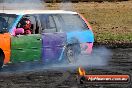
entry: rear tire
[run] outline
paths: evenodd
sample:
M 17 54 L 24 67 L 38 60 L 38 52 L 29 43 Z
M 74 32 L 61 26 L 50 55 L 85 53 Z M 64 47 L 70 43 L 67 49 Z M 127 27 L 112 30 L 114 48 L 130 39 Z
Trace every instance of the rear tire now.
M 68 45 L 66 48 L 65 52 L 66 58 L 69 64 L 70 63 L 76 63 L 77 59 L 78 61 L 78 57 L 80 53 L 80 51 L 81 49 L 79 44 L 71 44 L 73 45 Z
M 69 63 L 75 63 L 75 59 L 77 59 L 74 51 L 72 46 L 68 46 L 66 52 L 66 56 Z
M 4 63 L 4 56 L 5 58 L 3 51 L 0 50 L 0 69 L 1 69 Z

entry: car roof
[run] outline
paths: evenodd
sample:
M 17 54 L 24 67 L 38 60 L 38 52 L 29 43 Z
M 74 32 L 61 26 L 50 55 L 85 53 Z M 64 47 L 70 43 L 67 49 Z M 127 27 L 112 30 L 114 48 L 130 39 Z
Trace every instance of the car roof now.
M 77 12 L 70 11 L 60 10 L 0 10 L 0 13 L 11 14 L 21 15 L 28 14 L 77 14 Z

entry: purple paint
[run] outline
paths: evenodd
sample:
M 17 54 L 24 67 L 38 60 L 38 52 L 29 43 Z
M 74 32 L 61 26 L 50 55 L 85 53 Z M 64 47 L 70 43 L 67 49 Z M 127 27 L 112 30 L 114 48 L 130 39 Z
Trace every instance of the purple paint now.
M 66 34 L 64 33 L 43 33 L 42 36 L 42 47 L 43 45 L 42 50 L 42 56 L 43 62 L 47 62 L 52 61 L 59 59 L 61 53 L 66 42 Z

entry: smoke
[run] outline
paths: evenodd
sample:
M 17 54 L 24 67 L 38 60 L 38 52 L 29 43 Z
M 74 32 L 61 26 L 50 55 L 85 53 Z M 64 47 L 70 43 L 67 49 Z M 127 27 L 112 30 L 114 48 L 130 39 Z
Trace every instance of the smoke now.
M 107 66 L 110 58 L 111 58 L 112 53 L 111 52 L 111 51 L 104 47 L 97 47 L 99 48 L 94 48 L 92 53 L 93 54 L 89 55 L 85 53 L 83 53 L 79 56 L 77 61 L 75 62 L 77 63 L 65 64 L 54 65 L 51 67 L 72 67 L 70 68 L 75 67 L 81 66 L 86 67 L 96 67 Z
M 86 66 L 104 66 L 108 65 L 108 64 L 111 54 L 110 50 L 106 49 L 108 48 L 102 47 L 98 47 L 100 48 L 95 48 L 92 53 L 91 55 L 81 55 L 78 61 L 77 60 L 77 65 Z
M 79 56 L 77 62 L 75 63 L 71 63 L 69 64 L 65 62 L 64 63 L 50 64 L 46 65 L 41 63 L 42 62 L 30 62 L 18 63 L 12 64 L 8 66 L 6 66 L 0 71 L 3 72 L 8 72 L 12 73 L 17 72 L 34 71 L 52 70 L 66 70 L 67 68 L 72 70 L 77 69 L 75 68 L 80 66 L 85 67 L 90 67 L 88 68 L 95 67 L 95 68 L 98 67 L 107 66 L 112 54 L 111 51 L 104 47 L 100 47 L 98 48 L 94 48 L 92 54 L 90 55 L 84 53 Z
M 3 9 L 11 9 L 24 10 L 29 10 L 34 9 L 32 10 L 40 9 L 44 9 L 45 7 L 44 1 L 40 0 L 3 0 L 0 4 L 0 6 L 3 6 Z
M 46 5 L 44 1 L 45 0 L 2 0 L 4 1 L 0 1 L 0 9 L 4 9 L 13 10 L 11 9 L 20 10 L 35 10 L 42 9 L 40 10 L 45 9 L 46 9 Z M 74 9 L 72 3 L 69 1 L 64 1 L 58 5 L 61 5 L 59 6 L 60 10 L 64 10 L 73 11 Z
M 61 10 L 73 11 L 74 9 L 72 3 L 69 1 L 64 1 L 66 2 L 62 2 L 59 7 L 60 7 L 60 11 Z

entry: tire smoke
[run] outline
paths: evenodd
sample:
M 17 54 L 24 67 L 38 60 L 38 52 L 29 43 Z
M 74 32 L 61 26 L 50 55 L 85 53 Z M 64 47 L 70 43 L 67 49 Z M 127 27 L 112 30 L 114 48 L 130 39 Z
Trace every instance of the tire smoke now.
M 45 9 L 45 8 L 44 4 L 45 6 L 44 1 L 40 0 L 3 0 L 2 2 L 1 0 L 0 6 L 3 6 L 3 9 L 14 10 L 34 10 L 41 9 Z
M 111 51 L 104 47 L 97 47 L 99 48 L 94 48 L 92 53 L 93 54 L 89 55 L 85 52 L 84 52 L 78 56 L 78 61 L 77 59 L 76 63 L 65 64 L 53 65 L 53 67 L 76 67 L 80 66 L 87 67 L 96 67 L 103 66 L 107 66 L 109 62 L 109 58 L 110 59 L 112 54 Z
M 62 10 L 73 11 L 74 11 L 74 8 L 71 2 L 69 1 L 65 1 L 61 3 L 59 7 L 61 11 Z

